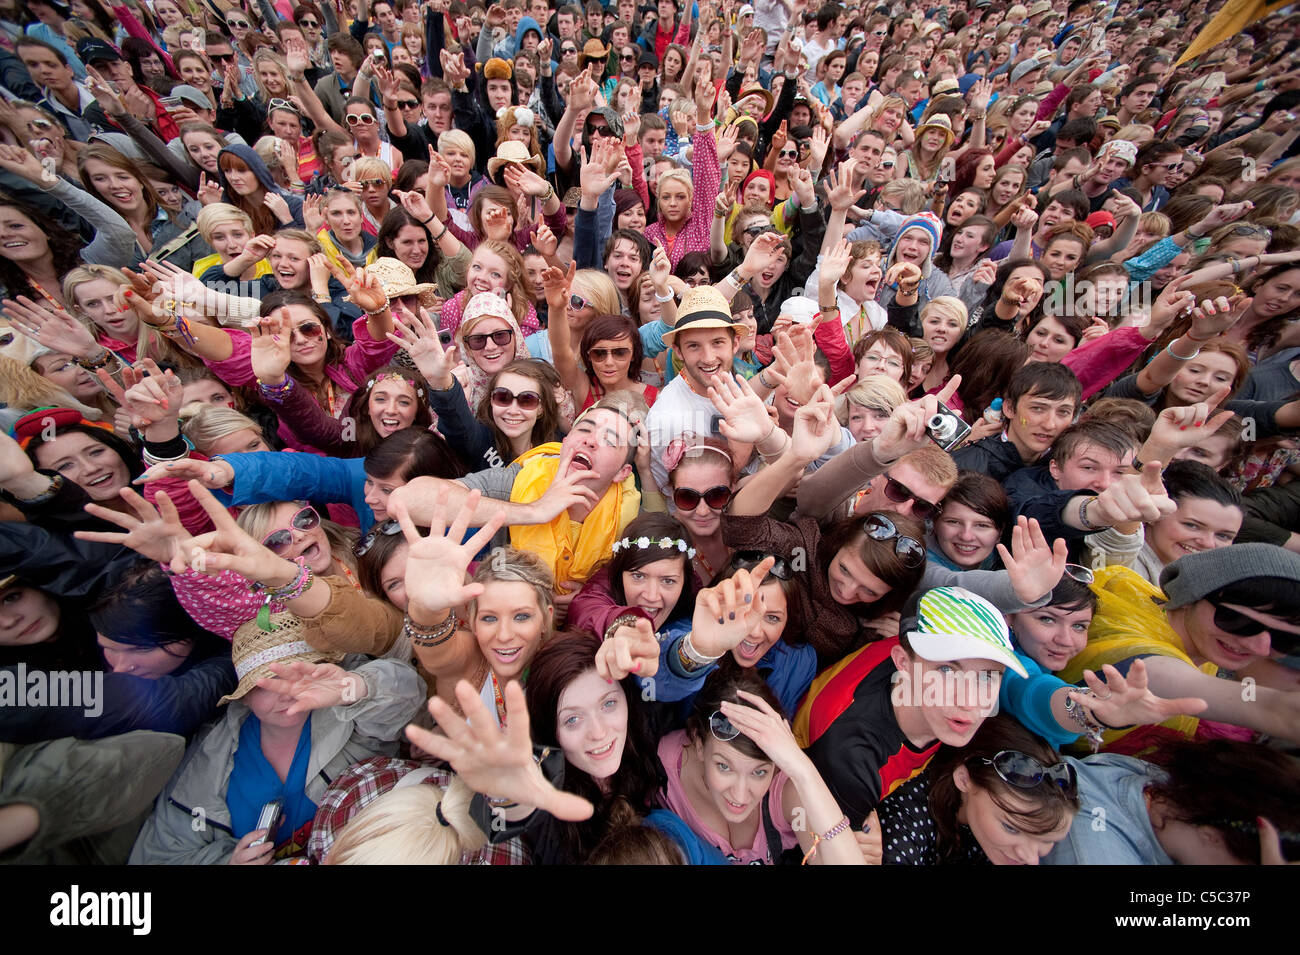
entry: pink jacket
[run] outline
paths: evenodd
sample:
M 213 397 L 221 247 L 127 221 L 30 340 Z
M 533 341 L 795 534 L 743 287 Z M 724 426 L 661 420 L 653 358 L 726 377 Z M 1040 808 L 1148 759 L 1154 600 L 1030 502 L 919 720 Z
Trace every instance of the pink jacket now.
M 697 131 L 692 142 L 694 149 L 692 165 L 694 185 L 691 213 L 671 246 L 668 244 L 662 223 L 657 221 L 647 227 L 644 234 L 651 243 L 663 247 L 669 252 L 671 263 L 675 267 L 685 255 L 691 252 L 706 252 L 709 248 L 709 235 L 714 207 L 721 183 L 720 167 L 713 128 Z
M 1121 376 L 1151 343 L 1137 327 L 1123 327 L 1114 330 L 1075 349 L 1065 356 L 1061 363 L 1073 371 L 1083 385 L 1082 397 L 1085 401 Z

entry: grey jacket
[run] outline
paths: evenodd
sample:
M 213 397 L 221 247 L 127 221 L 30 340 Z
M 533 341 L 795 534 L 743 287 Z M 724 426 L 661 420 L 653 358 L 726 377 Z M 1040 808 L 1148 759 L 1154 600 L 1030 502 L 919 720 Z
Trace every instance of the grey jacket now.
M 195 739 L 168 787 L 162 792 L 131 853 L 130 864 L 227 864 L 238 842 L 225 798 L 242 724 L 251 711 L 242 701 L 233 701 L 222 716 Z M 310 717 L 312 742 L 307 774 L 306 795 L 318 804 L 332 781 L 352 764 L 375 755 L 396 755 L 399 735 L 425 703 L 427 687 L 411 665 L 392 659 L 371 660 L 355 655 L 345 659 L 343 666 L 363 676 L 369 693 L 358 703 L 314 711 Z

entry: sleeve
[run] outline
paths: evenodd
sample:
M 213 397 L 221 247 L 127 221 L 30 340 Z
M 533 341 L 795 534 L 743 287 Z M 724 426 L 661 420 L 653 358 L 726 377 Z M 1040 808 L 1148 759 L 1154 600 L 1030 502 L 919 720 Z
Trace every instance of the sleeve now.
M 495 155 L 495 136 L 488 129 L 483 117 L 482 111 L 475 100 L 473 86 L 467 85 L 467 92 L 452 91 L 455 127 L 464 131 L 470 136 L 474 143 L 476 151 L 476 168 L 486 170 L 487 159 Z
M 919 312 L 918 304 L 906 305 L 899 305 L 892 297 L 887 306 L 887 324 L 897 329 L 907 336 L 914 336 L 913 328 L 916 323 Z
M 133 230 L 118 213 L 85 191 L 60 178 L 57 182 L 46 191 L 90 225 L 95 230 L 95 238 L 80 252 L 84 263 L 106 265 L 118 268 L 133 265 L 137 261 L 136 250 L 136 236 Z
M 1079 734 L 1069 732 L 1060 725 L 1052 714 L 1051 698 L 1061 688 L 1069 685 L 1053 675 L 1030 669 L 1031 675 L 1026 679 L 1009 668 L 1004 671 L 1001 683 L 999 701 L 1001 708 L 1020 722 L 1026 728 L 1047 740 L 1053 747 L 1060 748 L 1076 741 Z
M 1061 104 L 1069 94 L 1070 87 L 1062 83 L 1058 83 L 1044 98 L 1040 103 L 1034 121 L 1039 121 L 1053 117 Z
M 356 500 L 362 459 L 340 459 L 299 452 L 251 452 L 218 456 L 233 468 L 236 477 L 231 485 L 230 505 L 239 506 L 267 501 L 299 500 L 306 498 L 335 502 L 351 502 Z
M 731 550 L 757 550 L 771 554 L 794 554 L 796 548 L 808 555 L 814 554 L 817 537 L 816 522 L 802 517 L 792 522 L 784 522 L 765 516 L 738 516 L 724 513 L 722 517 L 723 540 Z
M 460 382 L 454 378 L 452 388 L 445 391 L 430 389 L 428 398 L 430 407 L 438 417 L 438 429 L 467 466 L 475 468 L 485 461 L 495 446 L 491 430 L 476 418 L 471 410 Z
M 138 20 L 127 5 L 115 5 L 111 8 L 121 27 L 129 36 L 142 40 L 147 43 L 162 60 L 171 76 L 178 77 L 171 56 L 157 44 L 144 25 Z M 268 20 L 269 24 L 276 20 Z
M 1254 491 L 1244 496 L 1244 502 L 1247 516 L 1236 541 L 1260 541 L 1284 546 L 1292 533 L 1300 533 L 1300 481 Z
M 165 491 L 168 497 L 176 508 L 182 524 L 190 534 L 195 536 L 215 529 L 212 521 L 206 511 L 190 491 L 187 482 L 179 479 L 165 479 L 147 483 L 142 490 L 143 497 L 152 505 L 160 491 Z M 201 456 L 191 455 L 200 460 Z
M 1071 500 L 1079 495 L 1079 491 L 1050 491 L 1034 496 L 1028 496 L 1022 500 L 1017 500 L 1012 488 L 1008 485 L 1007 490 L 1016 507 L 1016 515 L 1034 519 L 1038 521 L 1046 539 L 1053 540 L 1059 537 L 1074 541 L 1086 536 L 1084 531 L 1076 529 L 1065 523 L 1061 516 L 1061 511 Z
M 598 213 L 594 210 L 585 210 L 579 206 L 575 219 L 573 255 L 579 269 L 598 269 L 603 268 L 597 256 L 596 222 Z
M 207 762 L 196 758 L 206 737 L 200 736 L 191 746 L 175 777 L 158 797 L 153 813 L 147 819 L 131 852 L 129 865 L 215 865 L 228 863 L 238 841 L 227 827 L 215 825 L 208 819 L 204 825 L 195 825 L 201 815 L 175 801 L 172 794 L 191 766 Z M 223 800 L 221 793 L 213 790 L 210 794 L 214 804 Z M 223 790 L 227 779 L 211 781 Z
M 720 186 L 720 170 L 713 127 L 698 131 L 692 142 L 695 151 L 692 166 L 694 183 L 691 217 L 687 225 L 690 231 L 689 248 L 679 242 L 674 244 L 674 260 L 679 261 L 681 256 L 691 251 L 707 251 L 713 211 Z
M 601 569 L 586 582 L 570 604 L 567 626 L 589 632 L 603 640 L 606 630 L 617 617 L 624 614 L 635 614 L 650 620 L 649 615 L 639 609 L 619 605 L 610 591 L 608 569 Z
M 860 829 L 881 798 L 881 779 L 877 768 L 881 758 L 872 742 L 859 733 L 838 732 L 838 727 L 833 725 L 808 748 L 808 753 L 837 803 L 848 817 L 855 829 Z
M 1009 574 L 1005 570 L 995 571 L 981 570 L 953 571 L 929 561 L 926 566 L 919 590 L 929 590 L 937 587 L 960 586 L 983 598 L 1004 613 L 1014 613 L 1033 607 L 1045 605 L 1050 598 L 1050 592 L 1031 605 L 1026 605 L 1019 597 L 1012 586 Z
M 821 519 L 832 514 L 861 487 L 884 471 L 887 466 L 875 459 L 872 442 L 860 442 L 813 472 L 805 475 L 800 481 L 797 495 L 799 516 Z
M 14 574 L 33 585 L 61 598 L 91 601 L 116 582 L 124 572 L 142 559 L 134 552 L 120 545 L 80 541 L 68 534 L 56 533 L 31 522 L 0 521 L 0 575 Z
M 1282 400 L 1270 401 L 1261 401 L 1236 399 L 1225 402 L 1223 407 L 1236 413 L 1244 419 L 1248 419 L 1254 423 L 1256 436 L 1256 440 L 1275 437 L 1293 437 L 1300 433 L 1300 429 L 1290 429 L 1280 426 L 1276 419 L 1277 412 L 1288 402 Z
M 801 209 L 796 213 L 803 242 L 803 249 L 799 257 L 791 264 L 790 271 L 794 285 L 803 285 L 816 266 L 822 243 L 826 230 L 826 222 L 822 217 L 819 208 L 809 213 Z
M 303 443 L 330 455 L 343 455 L 348 449 L 343 438 L 343 423 L 327 414 L 310 394 L 291 378 L 292 383 L 288 391 L 274 396 L 268 393 L 261 393 L 262 398 Z
M 173 591 L 182 607 L 204 629 L 230 640 L 241 625 L 255 617 L 263 604 L 263 598 L 251 591 L 247 580 L 233 571 L 226 571 L 210 576 L 192 569 L 171 577 Z M 272 603 L 271 612 L 279 612 L 283 605 Z
M 855 368 L 852 354 L 843 325 L 836 315 L 836 320 L 821 322 L 814 331 L 814 340 L 819 349 L 828 360 L 831 372 L 830 385 L 834 385 L 854 374 Z
M 375 341 L 370 335 L 365 316 L 353 320 L 353 343 L 346 349 L 344 363 L 354 385 L 359 387 L 372 372 L 390 362 L 399 349 L 397 344 L 387 341 Z
M 715 663 L 689 673 L 681 665 L 679 654 L 680 645 L 690 631 L 689 622 L 685 622 L 676 635 L 661 642 L 659 669 L 653 678 L 654 698 L 657 702 L 675 702 L 689 698 L 700 690 L 708 677 L 717 667 Z
M 1062 359 L 1061 364 L 1071 369 L 1079 379 L 1083 387 L 1082 398 L 1086 401 L 1109 383 L 1114 382 L 1140 355 L 1149 343 L 1137 328 L 1126 327 L 1116 329 L 1073 350 Z
M 146 125 L 128 113 L 118 118 L 119 123 L 151 161 L 169 173 L 188 191 L 192 194 L 196 193 L 200 182 L 200 173 L 197 167 L 181 158 L 172 150 Z
M 325 610 L 313 617 L 299 616 L 303 627 L 303 639 L 315 649 L 381 656 L 391 649 L 402 629 L 404 617 L 401 611 L 385 601 L 360 592 L 342 575 L 319 578 L 330 589 L 330 601 Z
M 471 490 L 479 490 L 483 496 L 508 502 L 516 478 L 522 469 L 522 465 L 511 465 L 503 468 L 488 468 L 457 479 L 458 482 Z
M 1163 389 L 1151 395 L 1144 394 L 1138 386 L 1136 374 L 1130 374 L 1111 383 L 1100 392 L 1103 397 L 1112 397 L 1136 400 L 1149 405 L 1154 405 L 1162 393 Z
M 231 339 L 232 353 L 228 358 L 221 360 L 204 360 L 205 364 L 226 384 L 236 386 L 253 384 L 255 380 L 251 360 L 251 336 L 241 329 L 225 328 L 221 330 Z
M 625 152 L 632 170 L 633 188 L 641 199 L 645 208 L 649 209 L 651 205 L 649 193 L 645 178 L 642 149 L 639 143 L 630 147 L 626 147 Z

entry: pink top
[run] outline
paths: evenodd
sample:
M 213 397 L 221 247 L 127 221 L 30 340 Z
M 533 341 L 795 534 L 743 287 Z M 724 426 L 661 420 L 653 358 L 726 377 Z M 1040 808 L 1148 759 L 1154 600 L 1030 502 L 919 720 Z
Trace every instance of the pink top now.
M 211 576 L 194 570 L 170 577 L 179 603 L 195 622 L 210 632 L 231 640 L 239 627 L 256 616 L 264 601 L 262 596 L 250 591 L 248 581 L 236 572 L 228 570 Z M 273 614 L 284 610 L 284 603 L 272 603 L 270 609 Z
M 474 250 L 484 238 L 474 231 L 461 228 L 457 223 L 448 219 L 445 226 L 467 249 Z M 568 226 L 567 209 L 562 205 L 556 212 L 543 215 L 543 220 L 557 237 L 562 237 Z M 512 234 L 512 241 L 516 249 L 521 253 L 527 248 L 531 241 L 531 234 L 537 223 L 523 223 L 516 228 Z
M 668 778 L 667 786 L 661 795 L 662 804 L 681 818 L 697 835 L 723 852 L 730 861 L 739 864 L 765 864 L 769 861 L 766 830 L 760 819 L 753 847 L 737 849 L 703 822 L 690 803 L 681 781 L 683 753 L 687 738 L 684 729 L 667 734 L 661 740 L 657 751 Z M 782 771 L 775 770 L 768 796 L 768 804 L 771 820 L 781 838 L 782 846 L 774 855 L 798 845 L 796 835 L 787 820 L 781 801 L 788 778 Z
M 657 221 L 647 227 L 644 234 L 653 245 L 662 246 L 669 252 L 671 264 L 675 267 L 685 255 L 691 252 L 706 252 L 709 248 L 709 236 L 714 207 L 721 183 L 720 167 L 713 128 L 698 130 L 692 141 L 694 152 L 692 164 L 692 176 L 694 183 L 691 213 L 670 248 L 662 223 Z
M 1083 384 L 1082 399 L 1086 400 L 1119 378 L 1151 343 L 1137 327 L 1121 327 L 1097 338 L 1073 350 L 1062 359 L 1061 363 L 1072 370 Z

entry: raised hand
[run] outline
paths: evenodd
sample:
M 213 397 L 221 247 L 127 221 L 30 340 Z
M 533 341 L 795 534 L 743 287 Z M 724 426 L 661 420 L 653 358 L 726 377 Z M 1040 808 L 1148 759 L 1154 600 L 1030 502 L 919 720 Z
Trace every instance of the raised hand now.
M 0 430 L 0 486 L 5 486 L 20 478 L 27 478 L 35 473 L 35 466 L 18 443 L 7 433 Z
M 755 630 L 763 615 L 762 603 L 756 594 L 776 560 L 770 555 L 752 569 L 741 569 L 715 586 L 701 590 L 697 596 L 692 622 L 691 643 L 702 656 L 719 657 L 736 647 Z
M 323 212 L 324 196 L 305 196 L 303 203 L 302 211 L 305 227 L 310 233 L 315 234 L 321 231 L 325 225 L 324 210 Z
M 598 675 L 610 682 L 617 682 L 632 674 L 642 677 L 652 677 L 657 673 L 660 656 L 660 647 L 650 621 L 639 617 L 635 623 L 622 625 L 607 639 L 603 641 L 595 657 L 596 670 Z
M 523 691 L 517 682 L 511 681 L 504 690 L 507 717 L 505 730 L 501 729 L 482 701 L 478 688 L 462 680 L 454 691 L 464 718 L 437 695 L 431 698 L 427 707 L 441 732 L 437 734 L 413 725 L 407 727 L 407 737 L 419 748 L 450 764 L 458 776 L 475 791 L 547 812 L 561 821 L 583 821 L 594 814 L 593 804 L 578 796 L 557 790 L 546 780 L 532 752 L 529 718 Z
M 1146 665 L 1140 658 L 1130 666 L 1127 678 L 1109 664 L 1103 666 L 1104 682 L 1093 670 L 1084 670 L 1084 680 L 1095 695 L 1077 694 L 1075 699 L 1096 718 L 1108 726 L 1121 726 L 1158 724 L 1178 715 L 1196 715 L 1208 708 L 1207 702 L 1199 698 L 1163 699 L 1149 689 Z
M 545 258 L 549 258 L 555 255 L 558 249 L 559 241 L 551 229 L 544 222 L 539 224 L 531 232 L 531 244 Z
M 562 314 L 568 303 L 571 285 L 576 273 L 576 263 L 571 262 L 567 273 L 553 266 L 547 268 L 542 275 L 542 282 L 548 306 L 548 310 L 555 309 L 557 315 Z
M 465 64 L 463 55 L 458 53 L 452 53 L 443 48 L 440 52 L 440 57 L 446 82 L 455 90 L 463 88 L 470 75 L 470 71 Z
M 503 178 L 512 189 L 525 195 L 540 197 L 547 195 L 551 188 L 549 183 L 535 172 L 517 164 L 511 164 L 506 167 L 503 174 Z
M 196 194 L 198 199 L 202 205 L 209 205 L 222 201 L 223 189 L 219 183 L 208 179 L 205 173 L 201 172 L 200 182 Z
M 293 216 L 285 199 L 277 193 L 267 192 L 264 197 L 263 203 L 282 225 L 292 224 Z
M 971 276 L 971 281 L 975 283 L 986 285 L 990 285 L 996 280 L 997 268 L 997 263 L 989 259 L 984 259 L 978 263 Z
M 1106 335 L 1111 331 L 1110 327 L 1104 318 L 1094 316 L 1089 324 L 1083 331 L 1077 344 L 1081 346 Z
M 366 313 L 377 313 L 389 306 L 389 298 L 377 276 L 364 268 L 356 269 L 347 284 L 349 299 Z
M 852 207 L 866 194 L 866 190 L 855 188 L 852 183 L 859 162 L 854 159 L 848 159 L 830 172 L 827 178 L 827 199 L 832 211 L 845 211 Z
M 1155 331 L 1154 337 L 1158 337 L 1159 333 L 1169 327 L 1180 314 L 1191 309 L 1195 304 L 1195 293 L 1181 288 L 1188 275 L 1178 277 L 1163 289 L 1152 306 L 1148 325 Z
M 129 505 L 134 514 L 117 511 L 92 503 L 84 505 L 87 513 L 122 528 L 125 533 L 98 531 L 78 531 L 73 535 L 79 540 L 116 544 L 129 547 L 148 559 L 169 565 L 170 570 L 177 574 L 188 568 L 189 549 L 185 546 L 191 539 L 191 535 L 181 522 L 178 512 L 166 493 L 159 490 L 152 505 L 130 488 L 123 488 L 118 495 Z
M 1175 512 L 1177 505 L 1168 495 L 1161 478 L 1162 463 L 1158 461 L 1145 462 L 1141 473 L 1126 474 L 1104 491 L 1087 506 L 1088 523 L 1105 526 L 1154 522 Z
M 397 198 L 404 210 L 420 223 L 427 223 L 433 218 L 434 214 L 424 195 L 415 190 L 407 191 L 395 190 L 392 194 Z
M 1224 386 L 1205 400 L 1188 406 L 1175 406 L 1164 409 L 1157 418 L 1140 455 L 1141 459 L 1155 458 L 1169 461 L 1178 451 L 1199 445 L 1208 437 L 1214 434 L 1235 414 L 1231 411 L 1225 411 L 1214 414 L 1213 409 L 1223 402 L 1231 392 L 1230 386 Z
M 721 128 L 716 138 L 716 147 L 719 163 L 725 164 L 738 145 L 740 129 L 738 125 L 733 124 Z
M 431 615 L 466 603 L 485 592 L 484 584 L 466 582 L 467 569 L 477 553 L 487 545 L 504 521 L 504 514 L 496 513 L 466 542 L 465 538 L 469 519 L 482 496 L 478 490 L 471 491 L 449 528 L 446 521 L 450 491 L 445 486 L 439 493 L 430 521 L 430 535 L 422 536 L 414 524 L 403 499 L 390 500 L 390 512 L 399 522 L 409 546 L 406 574 L 406 591 L 409 603 Z
M 426 192 L 426 198 L 436 190 L 444 189 L 448 184 L 451 174 L 450 165 L 442 155 L 430 147 L 429 154 L 428 190 Z
M 1243 293 L 1233 295 L 1231 301 L 1223 295 L 1214 300 L 1204 300 L 1192 310 L 1192 323 L 1188 333 L 1189 337 L 1197 341 L 1207 341 L 1224 333 L 1239 321 L 1254 300 Z
M 92 333 L 66 311 L 53 309 L 24 296 L 18 296 L 16 300 L 7 298 L 3 302 L 3 313 L 12 328 L 51 350 L 76 357 L 91 358 L 100 354 L 103 350 L 94 337 Z
M 807 168 L 815 173 L 822 169 L 831 141 L 831 136 L 823 127 L 817 126 L 812 132 L 810 153 L 807 163 Z
M 1039 217 L 1032 205 L 1032 199 L 1026 200 L 1020 200 L 1020 204 L 1011 217 L 1011 224 L 1018 230 L 1032 231 L 1037 223 Z
M 792 431 L 792 452 L 798 460 L 811 461 L 818 460 L 837 444 L 843 432 L 835 415 L 835 397 L 829 387 L 823 384 L 817 390 L 810 401 L 796 411 Z
M 53 182 L 40 159 L 26 149 L 14 146 L 0 145 L 0 168 L 39 186 L 44 186 Z
M 154 465 L 133 481 L 135 485 L 161 480 L 179 479 L 196 482 L 207 489 L 218 489 L 227 487 L 236 480 L 233 467 L 228 463 L 219 459 L 202 461 L 191 457 L 179 460 L 164 462 Z
M 769 414 L 765 402 L 756 395 L 747 380 L 733 376 L 729 371 L 714 376 L 708 388 L 708 397 L 723 418 L 719 425 L 719 429 L 723 436 L 732 441 L 750 444 L 758 443 L 771 435 L 777 426 Z
M 284 382 L 291 360 L 291 334 L 293 322 L 287 308 L 281 308 L 276 312 L 261 319 L 256 326 L 249 329 L 251 336 L 250 360 L 255 376 L 259 383 L 274 386 Z
M 722 713 L 734 727 L 758 746 L 780 770 L 789 774 L 809 759 L 799 746 L 788 722 L 759 696 L 739 689 L 736 694 L 746 703 L 723 701 L 720 707 Z
M 350 705 L 368 697 L 368 687 L 363 677 L 332 663 L 309 664 L 304 661 L 294 661 L 286 664 L 272 663 L 268 667 L 276 676 L 259 679 L 256 686 L 280 696 L 293 700 L 286 712 L 288 716 L 341 705 Z
M 781 234 L 774 232 L 762 233 L 755 238 L 745 256 L 739 271 L 750 279 L 776 268 L 779 259 L 785 252 Z
M 621 149 L 615 141 L 602 139 L 594 143 L 590 152 L 584 156 L 584 161 L 580 171 L 580 182 L 584 198 L 595 202 L 613 185 L 618 176 L 617 167 L 622 154 Z
M 928 445 L 930 440 L 926 425 L 937 411 L 939 403 L 947 404 L 960 387 L 961 375 L 953 375 L 937 394 L 924 396 L 918 400 L 906 403 L 896 408 L 880 433 L 873 440 L 873 451 L 878 461 L 890 464 L 907 453 Z
M 907 262 L 897 262 L 889 268 L 883 279 L 883 284 L 889 287 L 897 287 L 900 292 L 910 295 L 916 292 L 922 279 L 922 273 L 919 267 L 913 263 Z
M 1032 604 L 1052 591 L 1059 582 L 1065 571 L 1068 560 L 1068 546 L 1065 538 L 1059 538 L 1049 546 L 1037 520 L 1020 516 L 1013 530 L 1011 551 L 999 542 L 997 547 L 1013 589 L 1023 604 Z
M 850 242 L 842 240 L 823 256 L 818 277 L 822 283 L 834 287 L 848 270 L 852 261 Z
M 452 370 L 457 364 L 455 345 L 442 346 L 438 324 L 426 309 L 420 308 L 417 316 L 399 304 L 394 315 L 394 331 L 387 334 L 388 340 L 396 344 L 410 355 L 417 368 L 433 389 L 446 390 L 453 386 Z
M 815 186 L 812 169 L 800 167 L 795 172 L 792 184 L 792 190 L 795 198 L 801 208 L 807 208 L 815 205 Z
M 143 430 L 149 426 L 170 419 L 178 418 L 183 398 L 184 385 L 170 368 L 164 373 L 152 359 L 146 357 L 134 367 L 124 370 L 123 377 L 127 387 L 120 394 L 114 390 L 113 395 L 120 405 L 131 414 L 133 427 Z M 105 372 L 104 377 L 111 381 L 111 377 Z

